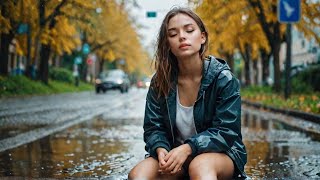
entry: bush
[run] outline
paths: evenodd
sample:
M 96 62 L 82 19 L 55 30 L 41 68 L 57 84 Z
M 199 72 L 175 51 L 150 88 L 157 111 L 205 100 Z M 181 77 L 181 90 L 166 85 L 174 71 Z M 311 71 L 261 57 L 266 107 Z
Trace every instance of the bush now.
M 35 95 L 48 94 L 57 93 L 72 92 L 89 91 L 87 90 L 93 91 L 93 86 L 90 84 L 85 83 L 81 82 L 80 83 L 78 87 L 75 87 L 75 85 L 59 81 L 55 81 L 49 80 L 49 85 L 46 85 L 39 81 L 35 81 L 28 78 L 22 75 L 17 75 L 19 76 L 8 76 L 6 77 L 0 76 L 0 98 L 5 97 L 21 96 L 28 95 Z
M 13 95 L 24 95 L 40 93 L 47 93 L 51 90 L 48 87 L 40 83 L 33 81 L 22 75 L 17 75 L 19 76 L 0 77 L 0 97 L 4 96 Z
M 52 80 L 61 81 L 59 82 L 64 82 L 72 84 L 74 82 L 74 78 L 71 71 L 64 68 L 51 67 L 49 71 L 49 76 Z
M 313 92 L 313 90 L 312 86 L 299 78 L 293 78 L 291 82 L 292 84 L 292 92 L 295 93 L 301 94 L 302 93 L 309 93 Z
M 302 92 L 309 92 L 313 90 L 316 91 L 320 91 L 320 65 L 314 65 L 316 66 L 311 66 L 307 69 L 298 73 L 293 79 L 293 83 L 292 84 L 293 90 L 297 90 L 299 93 L 302 90 L 307 90 Z M 305 86 L 307 87 L 302 87 Z

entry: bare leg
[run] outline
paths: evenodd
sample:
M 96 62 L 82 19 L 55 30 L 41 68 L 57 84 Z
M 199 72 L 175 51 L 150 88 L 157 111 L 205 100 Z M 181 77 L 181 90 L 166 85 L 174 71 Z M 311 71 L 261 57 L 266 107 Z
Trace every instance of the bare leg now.
M 205 153 L 197 156 L 192 160 L 189 166 L 189 173 L 190 179 L 195 180 L 214 180 L 218 179 L 221 180 L 225 180 L 232 179 L 234 171 L 234 166 L 233 162 L 230 158 L 230 157 L 225 154 L 221 153 Z
M 158 172 L 159 168 L 158 161 L 155 159 L 151 157 L 149 157 L 145 159 L 137 164 L 130 172 L 128 176 L 128 179 L 131 180 L 156 180 L 165 179 L 167 180 L 172 179 L 172 180 L 181 178 L 183 174 L 182 170 L 181 173 L 173 175 L 163 175 Z

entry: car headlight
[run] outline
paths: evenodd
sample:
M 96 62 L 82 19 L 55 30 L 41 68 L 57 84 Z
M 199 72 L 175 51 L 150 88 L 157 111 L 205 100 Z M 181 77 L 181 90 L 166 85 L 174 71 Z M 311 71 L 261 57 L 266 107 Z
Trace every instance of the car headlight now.
M 101 82 L 101 80 L 100 79 L 96 79 L 95 82 L 96 84 L 100 84 Z
M 117 84 L 122 84 L 123 82 L 123 80 L 122 79 L 118 79 L 116 80 Z

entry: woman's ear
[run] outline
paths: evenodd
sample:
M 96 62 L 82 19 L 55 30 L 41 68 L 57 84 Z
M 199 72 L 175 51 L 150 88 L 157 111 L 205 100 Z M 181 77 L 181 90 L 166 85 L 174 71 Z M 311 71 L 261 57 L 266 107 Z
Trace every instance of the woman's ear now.
M 206 41 L 206 32 L 202 32 L 201 35 L 201 44 L 204 44 Z

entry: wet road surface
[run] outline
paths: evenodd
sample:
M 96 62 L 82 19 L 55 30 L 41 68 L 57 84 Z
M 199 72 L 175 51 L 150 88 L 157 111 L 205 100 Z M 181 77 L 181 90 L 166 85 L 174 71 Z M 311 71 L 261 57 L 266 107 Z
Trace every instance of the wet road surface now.
M 7 103 L 7 111 L 2 109 L 0 113 L 0 120 L 5 117 L 8 121 L 14 117 L 18 125 L 20 120 L 15 116 L 15 108 L 26 120 L 22 127 L 18 126 L 13 123 L 2 123 L 0 145 L 5 146 L 13 141 L 24 141 L 25 143 L 14 148 L 8 148 L 0 153 L 0 176 L 14 179 L 18 177 L 47 178 L 63 178 L 126 179 L 128 171 L 138 162 L 144 158 L 144 145 L 142 137 L 143 131 L 142 127 L 146 89 L 132 89 L 127 95 L 112 91 L 102 95 L 96 95 L 92 93 L 83 93 L 46 97 L 46 105 L 41 104 L 42 98 L 36 98 L 35 102 L 30 102 L 30 111 L 26 110 L 21 106 L 17 109 L 13 100 Z M 248 162 L 245 168 L 247 174 L 253 179 L 320 179 L 320 150 L 319 125 L 310 123 L 285 116 L 243 107 L 242 118 L 242 133 L 248 154 Z M 72 112 L 79 114 L 64 121 L 56 122 L 54 127 L 50 122 L 50 118 L 56 119 L 62 116 L 72 116 Z M 25 136 L 38 136 L 37 140 L 30 139 L 16 138 L 18 134 Z M 52 111 L 57 113 L 61 111 L 60 115 L 45 116 Z M 38 119 L 30 125 L 27 118 Z M 41 117 L 45 117 L 49 120 L 41 121 Z M 81 121 L 72 120 L 83 118 Z M 29 132 L 33 128 L 33 134 Z

